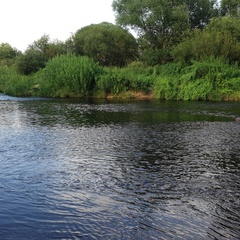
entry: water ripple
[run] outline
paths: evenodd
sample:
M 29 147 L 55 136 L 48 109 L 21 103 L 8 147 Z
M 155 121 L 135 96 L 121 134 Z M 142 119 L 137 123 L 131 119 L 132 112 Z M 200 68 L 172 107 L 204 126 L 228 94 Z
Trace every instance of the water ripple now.
M 0 99 L 0 238 L 5 239 L 209 239 L 238 239 L 240 234 L 239 208 L 240 204 L 240 161 L 239 124 L 229 120 L 232 116 L 237 115 L 239 110 L 235 110 L 236 103 L 217 104 L 211 103 L 161 103 L 157 102 L 109 103 L 98 102 L 89 104 L 85 102 L 52 100 L 17 101 L 9 99 L 5 102 Z

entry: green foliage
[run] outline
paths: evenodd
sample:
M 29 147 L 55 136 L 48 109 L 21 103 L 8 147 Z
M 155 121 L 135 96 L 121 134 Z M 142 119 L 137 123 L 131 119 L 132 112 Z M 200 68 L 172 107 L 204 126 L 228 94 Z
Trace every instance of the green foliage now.
M 15 57 L 19 54 L 18 53 L 17 49 L 12 48 L 10 44 L 6 43 L 2 43 L 1 45 L 0 43 L 0 57 L 1 61 L 3 59 L 12 59 L 17 58 Z
M 176 46 L 172 52 L 175 61 L 181 62 L 189 64 L 193 60 L 199 60 L 207 58 L 211 56 L 218 57 L 222 57 L 229 60 L 233 63 L 240 60 L 240 54 L 239 56 L 240 48 L 240 19 L 236 18 L 228 17 L 213 19 L 209 25 L 202 31 L 196 29 L 192 37 L 186 39 Z
M 188 7 L 189 15 L 189 20 L 191 29 L 203 29 L 210 21 L 213 17 L 218 17 L 219 13 L 219 10 L 217 6 L 218 1 L 214 0 L 186 0 L 186 3 Z
M 132 91 L 137 91 L 150 92 L 155 78 L 155 69 L 151 67 L 144 67 L 143 62 L 132 62 L 128 67 L 122 68 L 113 68 L 105 67 L 103 74 L 101 74 L 97 82 L 96 87 L 97 90 L 106 94 L 118 94 L 123 92 Z
M 14 67 L 1 66 L 0 69 L 0 92 L 2 92 L 9 95 L 20 96 L 30 96 L 32 93 L 33 83 L 32 79 L 28 76 L 25 76 L 18 73 L 17 72 Z
M 166 100 L 175 100 L 179 99 L 178 94 L 178 88 L 179 82 L 177 78 L 172 78 L 168 76 L 162 76 L 158 78 L 154 86 L 154 90 L 155 96 L 157 99 Z
M 13 75 L 10 77 L 6 83 L 4 91 L 5 94 L 15 96 L 31 96 L 32 94 L 32 90 L 33 86 L 31 78 L 28 76 L 16 74 L 15 76 Z
M 35 41 L 27 47 L 29 48 L 27 49 L 31 49 L 35 51 L 36 52 L 40 52 L 45 60 L 46 61 L 56 56 L 61 55 L 67 53 L 65 43 L 62 42 L 58 40 L 51 41 L 49 36 L 47 35 L 43 35 L 41 38 Z
M 73 38 L 74 50 L 76 54 L 83 55 L 87 56 L 93 59 L 103 66 L 117 66 L 121 67 L 132 61 L 136 58 L 137 54 L 137 44 L 135 39 L 130 33 L 118 26 L 108 23 L 102 23 L 100 24 L 93 24 L 85 27 L 77 31 Z M 68 41 L 68 46 L 71 47 L 71 40 Z
M 179 90 L 180 82 L 179 76 L 181 76 L 182 67 L 180 64 L 176 63 L 169 63 L 167 64 L 158 66 L 157 71 L 157 79 L 154 84 L 153 88 L 154 88 L 155 97 L 159 99 L 166 100 L 175 100 L 179 99 L 178 94 Z
M 6 43 L 2 43 L 1 45 L 0 43 L 0 65 L 5 66 L 11 66 L 15 64 L 15 60 L 16 58 L 19 54 L 20 53 L 17 49 L 13 48 L 12 47 L 10 44 Z
M 239 17 L 240 15 L 240 4 L 239 0 L 222 0 L 221 3 L 221 15 L 224 16 L 228 15 L 233 16 Z
M 12 71 L 9 67 L 5 66 L 0 66 L 0 92 L 4 92 L 5 86 L 6 81 L 11 77 Z
M 178 68 L 175 74 L 168 74 L 168 71 L 164 71 L 160 75 L 154 86 L 155 93 L 157 98 L 162 99 L 166 99 L 199 100 L 218 100 L 229 99 L 233 98 L 233 94 L 240 91 L 240 70 L 237 65 L 232 66 L 223 59 L 210 57 L 210 58 L 200 61 L 199 62 L 195 61 L 189 66 Z
M 94 61 L 87 57 L 82 57 L 70 54 L 66 55 L 55 57 L 48 62 L 45 68 L 41 73 L 42 79 L 40 83 L 41 87 L 40 90 L 40 94 L 47 96 L 57 97 L 76 96 L 85 96 L 89 94 L 93 89 L 95 85 L 95 80 L 101 72 L 101 68 Z
M 44 68 L 46 63 L 46 59 L 42 53 L 40 51 L 36 50 L 29 48 L 31 49 L 27 49 L 24 54 L 21 54 L 17 59 L 17 65 L 18 71 L 22 74 L 28 75 L 33 73 L 36 72 L 42 68 Z
M 38 71 L 46 66 L 47 61 L 55 56 L 62 55 L 60 54 L 65 54 L 67 50 L 66 50 L 64 42 L 56 41 L 51 42 L 49 36 L 44 34 L 41 38 L 35 41 L 30 45 L 28 47 L 26 51 L 18 57 L 17 61 L 17 65 L 18 71 L 22 74 L 29 75 Z
M 129 1 L 123 0 L 113 0 L 113 8 L 116 13 L 117 23 L 123 26 L 132 28 L 139 34 L 139 43 L 141 55 L 141 59 L 150 65 L 162 64 L 171 61 L 171 51 L 173 46 L 180 42 L 190 29 L 202 28 L 207 25 L 210 20 L 213 16 L 217 16 L 218 12 L 215 8 L 216 0 L 178 0 L 174 1 L 164 0 L 148 0 L 144 1 L 140 0 Z

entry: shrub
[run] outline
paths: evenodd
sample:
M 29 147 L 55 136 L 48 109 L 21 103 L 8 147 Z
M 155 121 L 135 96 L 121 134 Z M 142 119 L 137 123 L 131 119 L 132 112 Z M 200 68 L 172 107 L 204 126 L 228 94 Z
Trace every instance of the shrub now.
M 45 68 L 42 72 L 41 93 L 43 95 L 56 97 L 75 96 L 85 96 L 89 94 L 93 89 L 95 85 L 95 81 L 98 75 L 102 71 L 98 64 L 91 59 L 87 57 L 76 56 L 72 54 L 55 57 L 48 62 Z
M 132 64 L 128 67 L 122 68 L 111 68 L 105 67 L 103 73 L 99 78 L 96 85 L 97 90 L 100 91 L 104 92 L 106 94 L 112 93 L 113 94 L 119 94 L 120 92 L 133 91 L 142 91 L 146 92 L 151 91 L 151 88 L 153 84 L 155 77 L 154 72 L 154 68 L 143 68 L 141 64 L 139 65 L 140 67 L 137 66 L 137 64 Z
M 174 68 L 171 64 L 159 67 L 163 69 L 162 74 L 160 73 L 159 77 L 154 85 L 154 89 L 156 97 L 160 99 L 171 99 L 194 100 L 212 100 L 235 99 L 237 98 L 235 93 L 240 91 L 240 70 L 237 65 L 231 65 L 222 58 L 217 58 L 212 57 L 199 61 L 193 61 L 191 65 L 183 68 L 179 68 L 175 67 L 176 71 L 172 73 L 166 70 Z
M 240 54 L 239 56 L 240 48 L 240 20 L 237 18 L 229 17 L 220 18 L 212 19 L 210 23 L 203 31 L 195 30 L 192 36 L 185 39 L 179 44 L 175 46 L 172 52 L 173 57 L 176 61 L 185 63 L 189 64 L 192 60 L 199 61 L 206 58 L 213 56 L 216 58 L 222 57 L 228 60 L 232 63 L 235 63 L 236 61 L 240 61 Z
M 18 73 L 17 72 L 14 67 L 2 67 L 4 66 L 0 67 L 0 91 L 4 93 L 9 95 L 20 96 L 27 96 L 31 95 L 31 91 L 33 86 L 33 82 L 31 78 L 28 76 L 24 76 Z

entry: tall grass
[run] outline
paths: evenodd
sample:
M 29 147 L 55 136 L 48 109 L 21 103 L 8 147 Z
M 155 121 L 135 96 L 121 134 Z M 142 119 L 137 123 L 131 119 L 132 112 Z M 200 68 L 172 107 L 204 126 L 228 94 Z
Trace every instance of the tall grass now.
M 28 96 L 32 95 L 32 91 L 34 83 L 33 82 L 31 77 L 29 76 L 25 76 L 18 73 L 14 67 L 2 66 L 0 66 L 0 92 L 2 92 L 9 95 L 20 96 Z
M 100 73 L 101 69 L 98 64 L 91 59 L 87 57 L 76 56 L 71 54 L 56 57 L 50 60 L 47 64 L 45 68 L 40 75 L 41 79 L 40 84 L 41 85 L 40 92 L 43 96 L 62 97 L 74 97 L 85 96 L 89 95 L 94 88 L 96 79 Z
M 189 66 L 184 67 L 180 68 L 172 74 L 167 71 L 163 72 L 165 74 L 160 74 L 158 79 L 154 87 L 155 93 L 157 98 L 162 99 L 171 99 L 194 100 L 215 100 L 236 99 L 236 92 L 240 92 L 240 68 L 236 65 L 231 65 L 222 58 L 217 58 L 212 57 L 199 61 L 195 61 Z
M 152 87 L 155 80 L 155 75 L 156 75 L 155 71 L 153 67 L 146 67 L 140 62 L 135 62 L 124 68 L 115 68 L 105 67 L 103 72 L 98 79 L 96 85 L 96 89 L 101 92 L 105 94 L 117 94 L 129 91 L 137 91 L 148 92 L 152 91 Z

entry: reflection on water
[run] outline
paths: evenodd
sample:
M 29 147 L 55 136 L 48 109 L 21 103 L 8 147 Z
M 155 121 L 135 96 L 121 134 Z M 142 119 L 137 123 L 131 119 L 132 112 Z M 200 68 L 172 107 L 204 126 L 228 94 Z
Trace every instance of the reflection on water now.
M 10 98 L 0 94 L 0 239 L 7 239 L 214 239 L 239 239 L 240 233 L 240 164 L 239 143 L 240 124 L 233 119 L 240 114 L 239 103 L 171 102 L 144 101 L 136 102 L 118 102 L 67 100 L 21 99 Z

